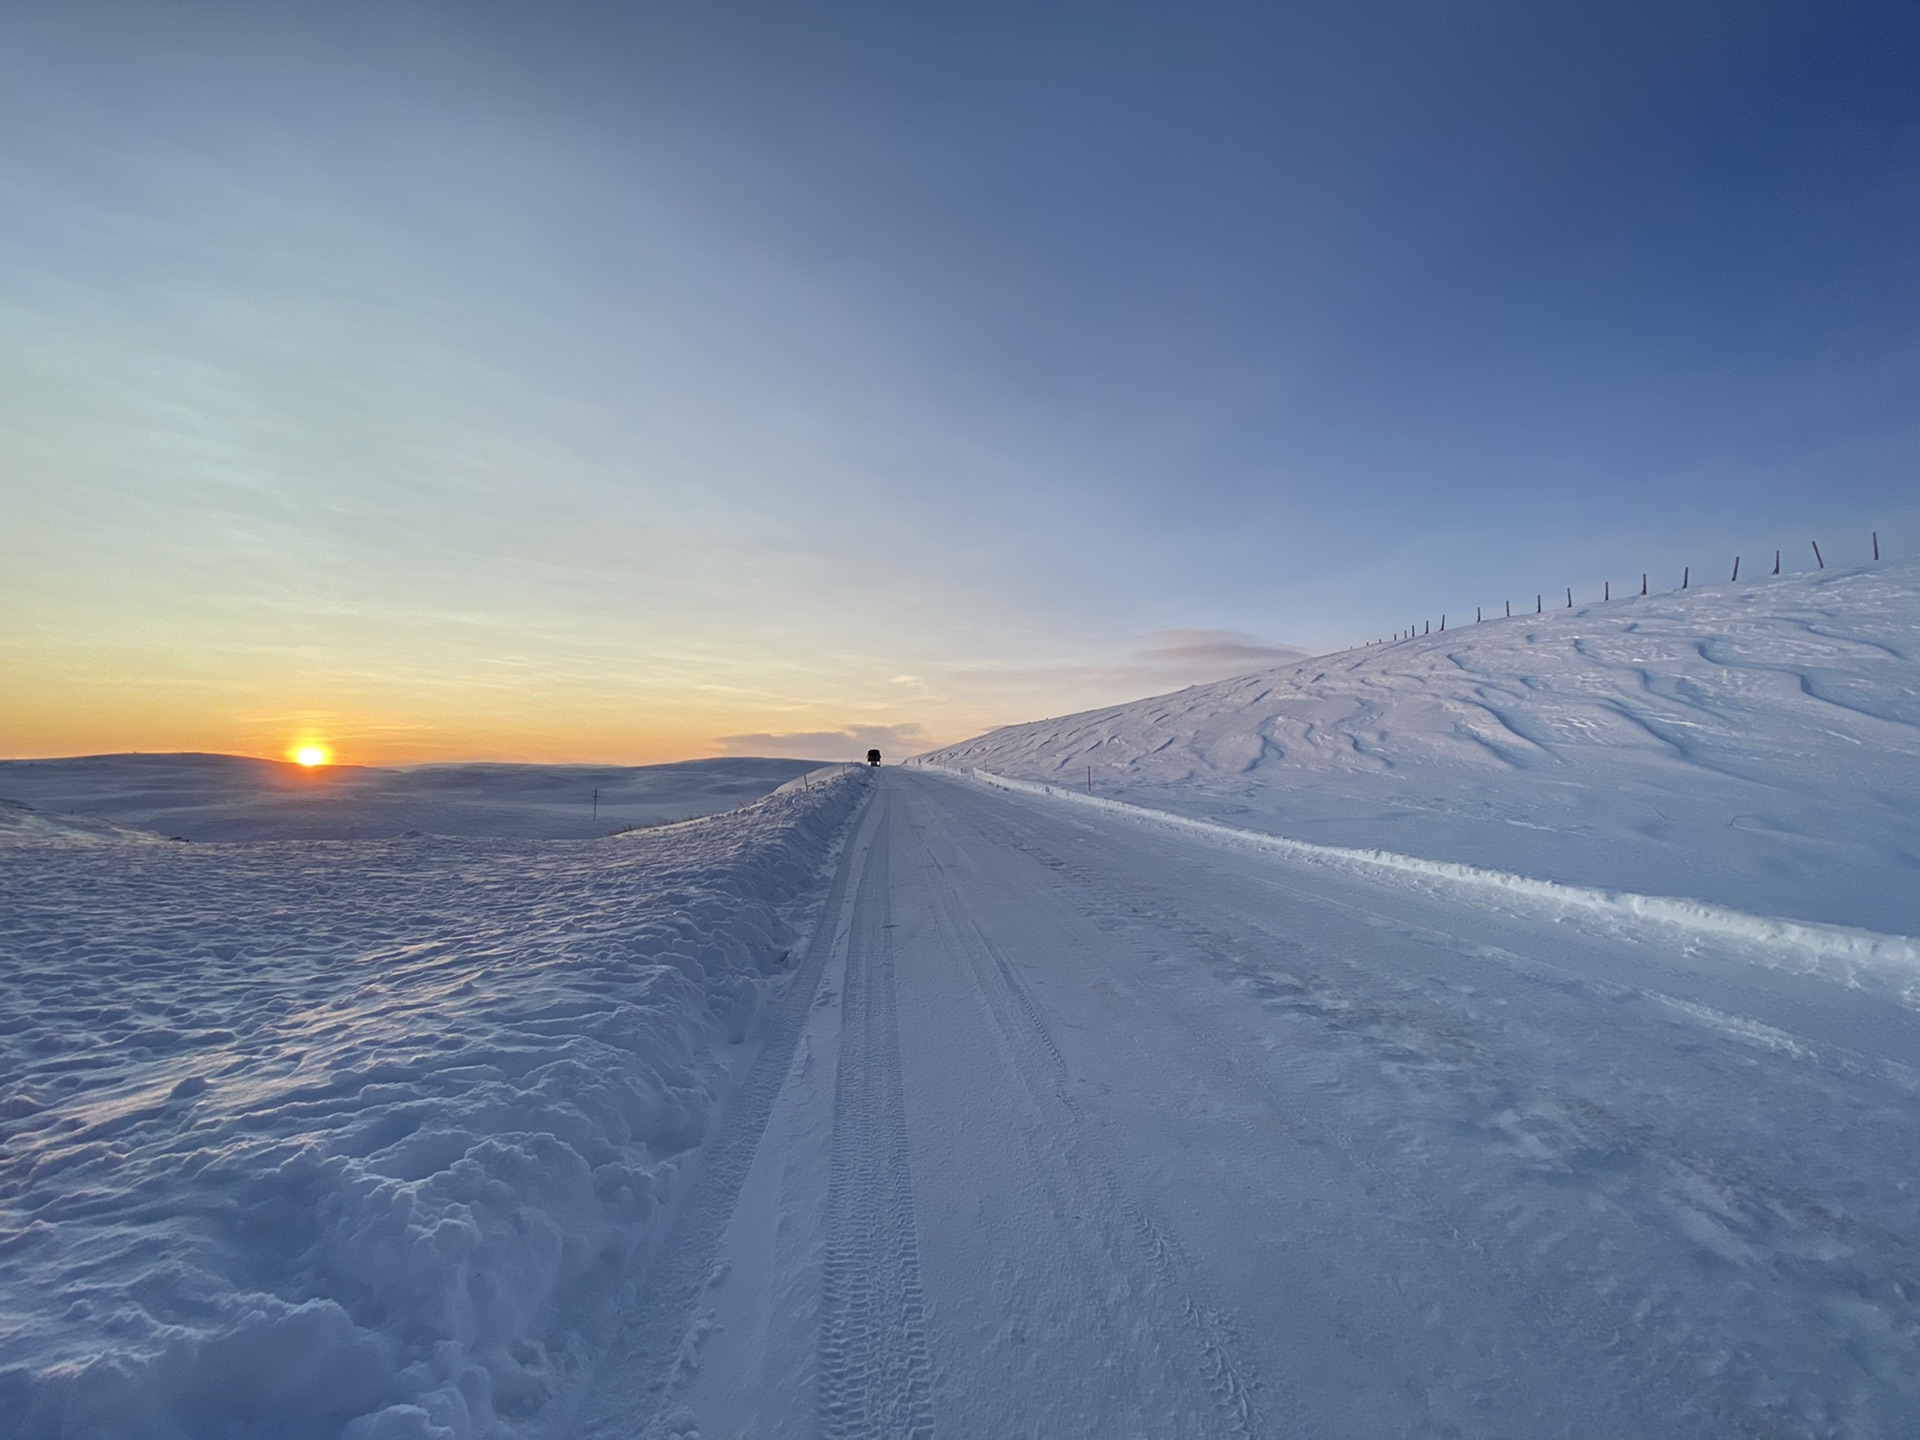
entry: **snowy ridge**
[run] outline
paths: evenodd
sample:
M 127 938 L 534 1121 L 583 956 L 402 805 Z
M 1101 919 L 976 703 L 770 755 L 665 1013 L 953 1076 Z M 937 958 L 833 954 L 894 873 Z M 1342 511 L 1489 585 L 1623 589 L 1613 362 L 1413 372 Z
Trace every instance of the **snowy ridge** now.
M 1175 815 L 1058 786 L 1000 776 L 975 768 L 966 772 L 927 763 L 925 770 L 972 779 L 998 789 L 1044 796 L 1287 856 L 1291 859 L 1367 873 L 1414 877 L 1508 903 L 1551 919 L 1578 914 L 1619 921 L 1650 923 L 1706 940 L 1735 942 L 1771 965 L 1817 973 L 1849 985 L 1890 990 L 1906 1004 L 1920 1008 L 1920 938 L 1875 933 L 1858 928 L 1774 919 L 1693 900 L 1580 887 L 1451 862 L 1436 861 L 1379 850 L 1320 845 Z
M 848 767 L 721 817 L 594 842 L 402 841 L 194 845 L 19 842 L 0 867 L 0 1117 L 0 1244 L 10 1276 L 0 1296 L 0 1406 L 22 1440 L 69 1436 L 389 1440 L 546 1434 L 586 1379 L 623 1283 L 659 1242 L 767 994 L 789 975 L 826 865 L 871 782 Z
M 932 764 L 1081 789 L 1159 810 L 1338 847 L 1382 850 L 1606 891 L 1691 897 L 1736 911 L 1906 935 L 1920 933 L 1920 565 L 1902 564 L 1708 587 L 1465 625 L 1391 645 L 1368 647 L 1096 711 L 1006 728 L 923 757 Z

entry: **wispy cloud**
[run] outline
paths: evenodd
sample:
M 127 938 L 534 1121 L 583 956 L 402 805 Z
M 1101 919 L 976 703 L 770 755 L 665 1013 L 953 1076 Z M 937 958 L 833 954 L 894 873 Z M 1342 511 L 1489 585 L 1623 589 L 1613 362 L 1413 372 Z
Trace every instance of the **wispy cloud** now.
M 1137 654 L 1148 664 L 1186 670 L 1220 671 L 1218 678 L 1257 669 L 1283 665 L 1308 658 L 1309 652 L 1289 646 L 1269 643 L 1243 632 L 1213 629 L 1166 629 L 1152 633 L 1151 643 Z
M 720 736 L 719 741 L 725 754 L 838 760 L 863 758 L 867 750 L 876 749 L 893 756 L 913 755 L 930 748 L 930 742 L 920 723 L 912 722 L 886 725 L 853 725 L 841 730 L 774 733 L 767 732 Z

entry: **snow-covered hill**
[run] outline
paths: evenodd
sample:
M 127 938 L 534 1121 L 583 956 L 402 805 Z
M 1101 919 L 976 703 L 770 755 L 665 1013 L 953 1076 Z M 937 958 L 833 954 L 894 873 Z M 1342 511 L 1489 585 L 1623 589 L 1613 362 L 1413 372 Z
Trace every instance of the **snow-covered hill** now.
M 410 832 L 475 838 L 580 839 L 601 837 L 621 826 L 653 824 L 711 814 L 759 799 L 792 778 L 817 767 L 817 761 L 731 757 L 649 766 L 502 764 L 441 764 L 400 767 L 332 766 L 309 770 L 290 763 L 222 754 L 126 754 L 35 760 L 0 760 L 0 797 L 24 803 L 48 816 L 98 819 L 196 841 L 390 839 Z
M 1007 728 L 921 758 L 923 763 L 1064 785 L 1168 811 L 1320 843 L 1379 848 L 1576 884 L 1703 899 L 1756 913 L 1920 934 L 1920 566 L 1891 565 L 1689 590 L 1465 625 L 1400 643 L 1368 647 L 1116 707 Z

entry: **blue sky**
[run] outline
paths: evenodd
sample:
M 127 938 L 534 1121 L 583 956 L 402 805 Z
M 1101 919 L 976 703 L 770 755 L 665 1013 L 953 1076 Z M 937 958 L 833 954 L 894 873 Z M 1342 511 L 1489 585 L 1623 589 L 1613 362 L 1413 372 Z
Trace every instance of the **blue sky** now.
M 1895 555 L 1920 546 L 1920 10 L 1894 5 L 209 5 L 10 4 L 0 22 L 0 502 L 17 558 L 0 577 L 0 752 L 204 748 L 276 753 L 298 733 L 330 739 L 344 758 L 666 759 L 727 749 L 905 748 L 1244 669 L 1289 646 L 1318 651 L 1536 591 L 1725 566 L 1735 552 L 1861 560 L 1873 527 Z

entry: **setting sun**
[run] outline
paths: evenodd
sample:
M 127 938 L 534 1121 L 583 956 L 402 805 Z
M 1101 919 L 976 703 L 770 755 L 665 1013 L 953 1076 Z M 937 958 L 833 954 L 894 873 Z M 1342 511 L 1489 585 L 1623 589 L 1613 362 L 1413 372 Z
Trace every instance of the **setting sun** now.
M 301 766 L 311 768 L 330 764 L 332 760 L 332 752 L 323 745 L 309 743 L 298 746 L 290 752 L 291 758 Z

